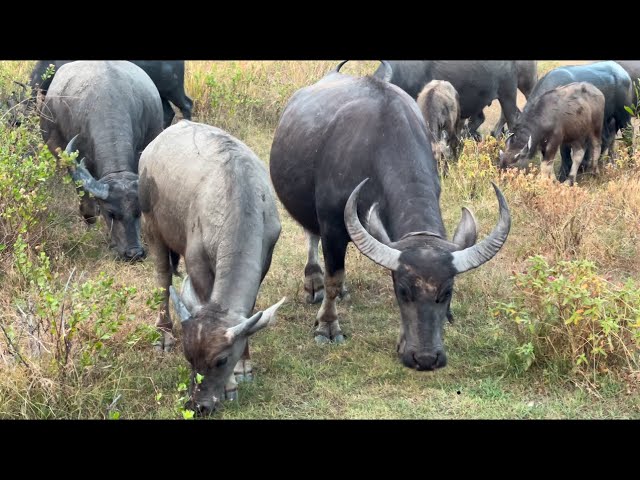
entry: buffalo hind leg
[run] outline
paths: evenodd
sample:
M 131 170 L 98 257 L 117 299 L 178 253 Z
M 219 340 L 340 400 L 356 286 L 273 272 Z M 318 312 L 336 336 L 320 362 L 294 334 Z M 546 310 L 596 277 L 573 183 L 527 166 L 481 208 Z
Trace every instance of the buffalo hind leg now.
M 175 112 L 169 102 L 166 98 L 161 98 L 162 102 L 164 122 L 164 129 L 170 126 L 175 116 Z
M 319 258 L 318 245 L 321 237 L 306 230 L 304 230 L 307 241 L 308 253 L 308 259 L 305 268 L 305 273 L 304 288 L 307 293 L 306 301 L 310 304 L 314 304 L 322 302 L 324 295 L 324 284 L 323 271 L 319 264 Z M 343 283 L 338 299 L 343 300 L 348 300 L 350 296 Z
M 323 232 L 322 242 L 325 264 L 325 273 L 324 277 L 325 293 L 321 307 L 317 315 L 316 320 L 315 339 L 317 343 L 327 343 L 331 341 L 338 343 L 344 342 L 344 337 L 340 328 L 338 318 L 336 305 L 338 297 L 343 291 L 344 279 L 345 274 L 344 269 L 345 256 L 349 238 L 345 238 L 344 234 L 334 234 Z
M 560 147 L 561 159 L 561 163 L 560 168 L 558 174 L 558 178 L 559 182 L 565 182 L 567 179 L 571 168 L 572 162 L 571 153 L 571 149 L 570 145 L 563 145 Z
M 508 129 L 512 131 L 518 119 L 520 112 L 517 106 L 517 85 L 509 85 L 508 87 L 499 92 L 499 96 L 498 100 L 501 108 L 502 114 L 505 118 L 508 126 Z M 492 133 L 496 134 L 499 132 L 494 132 Z
M 578 171 L 580 165 L 584 159 L 586 152 L 586 150 L 583 145 L 579 144 L 572 144 L 572 164 L 570 172 L 565 182 L 572 186 L 575 184 Z
M 304 282 L 304 288 L 307 293 L 306 303 L 314 304 L 321 302 L 324 297 L 324 292 L 323 271 L 319 264 L 319 259 L 318 246 L 320 237 L 305 229 L 304 232 L 307 240 L 308 254 L 308 258 L 304 273 L 305 277 Z
M 591 166 L 591 170 L 595 175 L 599 175 L 600 171 L 599 167 L 600 159 L 602 154 L 601 135 L 591 137 L 591 142 L 592 157 L 591 161 L 592 163 Z

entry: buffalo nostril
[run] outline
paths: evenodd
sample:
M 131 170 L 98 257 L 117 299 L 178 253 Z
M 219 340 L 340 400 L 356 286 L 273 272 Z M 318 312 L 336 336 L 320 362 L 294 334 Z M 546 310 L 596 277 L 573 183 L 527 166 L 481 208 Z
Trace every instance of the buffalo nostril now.
M 144 258 L 145 258 L 146 254 L 145 250 L 142 248 L 138 247 L 136 248 L 126 249 L 124 257 L 128 260 L 133 261 L 140 260 Z

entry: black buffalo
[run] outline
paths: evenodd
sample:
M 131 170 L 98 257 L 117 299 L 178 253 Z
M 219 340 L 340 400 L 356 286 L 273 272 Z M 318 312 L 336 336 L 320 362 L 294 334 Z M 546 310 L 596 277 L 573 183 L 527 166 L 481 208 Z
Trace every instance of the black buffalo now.
M 185 61 L 148 61 L 132 60 L 131 62 L 137 65 L 147 73 L 158 89 L 162 103 L 165 128 L 171 124 L 175 115 L 174 111 L 169 102 L 179 108 L 184 118 L 190 121 L 192 114 L 193 101 L 185 94 L 184 83 Z M 34 94 L 40 90 L 45 96 L 55 73 L 63 65 L 72 61 L 70 60 L 42 60 L 37 62 L 31 74 L 30 85 Z M 50 65 L 54 65 L 53 74 L 43 79 Z
M 138 199 L 138 164 L 141 152 L 162 130 L 162 107 L 158 91 L 149 77 L 142 69 L 132 63 L 124 61 L 77 61 L 62 66 L 50 85 L 41 116 L 41 127 L 44 139 L 52 152 L 65 146 L 69 153 L 79 150 L 78 159 L 82 159 L 72 173 L 74 180 L 81 182 L 84 190 L 95 197 L 111 237 L 111 243 L 121 259 L 134 260 L 142 258 L 145 253 L 140 240 L 140 223 L 141 211 Z M 87 221 L 94 222 L 97 212 L 95 200 L 84 194 L 81 201 L 81 212 Z
M 461 119 L 470 119 L 468 126 L 470 134 L 476 138 L 480 137 L 477 130 L 484 120 L 483 109 L 491 104 L 494 99 L 498 99 L 505 117 L 510 128 L 515 124 L 519 111 L 516 104 L 518 75 L 515 61 L 429 61 L 389 61 L 392 69 L 391 83 L 397 85 L 415 99 L 424 86 L 432 80 L 445 80 L 451 83 L 459 95 Z M 384 75 L 384 70 L 381 66 L 374 75 L 380 78 Z
M 357 78 L 339 73 L 340 65 L 315 84 L 297 91 L 286 106 L 276 130 L 270 157 L 270 174 L 277 194 L 287 210 L 303 227 L 311 239 L 321 238 L 325 265 L 323 303 L 317 316 L 316 341 L 343 341 L 343 336 L 338 321 L 336 301 L 343 288 L 345 253 L 350 240 L 367 257 L 391 271 L 402 320 L 398 352 L 405 366 L 422 370 L 431 370 L 445 366 L 447 361 L 443 343 L 444 323 L 448 317 L 455 276 L 481 265 L 492 258 L 504 244 L 510 228 L 510 216 L 506 202 L 498 188 L 494 186 L 499 201 L 500 217 L 498 224 L 487 238 L 476 245 L 477 230 L 473 215 L 465 209 L 452 241 L 448 240 L 439 205 L 440 181 L 423 117 L 414 99 L 386 80 L 390 75 L 388 63 L 383 62 L 386 74 L 382 79 L 372 76 Z M 322 272 L 311 249 L 305 276 Z M 359 215 L 367 219 L 365 228 L 361 223 Z

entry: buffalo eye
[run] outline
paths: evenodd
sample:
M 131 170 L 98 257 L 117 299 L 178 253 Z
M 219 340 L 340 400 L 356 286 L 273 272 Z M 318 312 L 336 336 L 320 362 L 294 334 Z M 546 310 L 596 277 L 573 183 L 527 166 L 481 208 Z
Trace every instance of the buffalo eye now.
M 447 300 L 451 296 L 452 292 L 451 288 L 448 288 L 442 292 L 436 299 L 436 303 L 441 303 Z
M 227 363 L 228 359 L 228 357 L 223 357 L 225 358 L 218 359 L 215 366 L 218 368 L 219 368 L 223 366 Z
M 410 300 L 411 302 L 411 293 L 409 289 L 403 286 L 399 286 L 398 291 L 401 300 L 409 302 Z

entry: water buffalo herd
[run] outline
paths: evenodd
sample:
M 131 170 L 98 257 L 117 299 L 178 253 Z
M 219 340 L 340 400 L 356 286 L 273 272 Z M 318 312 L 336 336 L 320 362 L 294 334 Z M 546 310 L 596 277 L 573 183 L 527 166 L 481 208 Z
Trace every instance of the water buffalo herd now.
M 184 61 L 38 61 L 30 79 L 44 139 L 50 149 L 79 153 L 70 173 L 82 194 L 79 207 L 87 223 L 102 215 L 118 258 L 132 262 L 146 257 L 140 234 L 142 229 L 155 262 L 158 285 L 165 291 L 156 326 L 162 335 L 157 347 L 167 352 L 175 343 L 169 307 L 170 298 L 181 321 L 184 353 L 192 368 L 191 406 L 201 414 L 215 410 L 222 400 L 235 398 L 237 381 L 252 379 L 248 337 L 273 322 L 284 299 L 263 311 L 253 312 L 260 286 L 269 269 L 281 228 L 276 197 L 304 230 L 308 243 L 308 259 L 303 274 L 308 303 L 322 303 L 316 316 L 314 336 L 317 343 L 344 342 L 336 300 L 345 295 L 345 254 L 350 241 L 369 259 L 390 271 L 401 318 L 397 354 L 407 368 L 432 371 L 448 364 L 443 337 L 444 323 L 453 320 L 450 308 L 455 277 L 490 261 L 506 243 L 512 218 L 501 190 L 493 184 L 498 203 L 497 222 L 487 237 L 478 242 L 475 216 L 465 207 L 453 236 L 447 235 L 440 207 L 440 169 L 458 156 L 463 134 L 478 138 L 484 108 L 497 99 L 503 112 L 492 133 L 500 136 L 506 120 L 508 129 L 505 152 L 500 152 L 499 166 L 526 167 L 538 150 L 542 153 L 541 174 L 554 179 L 553 159 L 559 149 L 562 157 L 559 179 L 574 184 L 581 164 L 597 172 L 600 155 L 611 148 L 616 133 L 631 122 L 626 108 L 635 100 L 632 83 L 640 74 L 640 62 L 604 62 L 556 68 L 538 80 L 536 61 L 472 61 L 382 61 L 374 74 L 360 78 L 341 73 L 344 61 L 315 83 L 295 92 L 283 111 L 272 142 L 269 169 L 245 143 L 215 127 L 190 121 L 193 103 L 184 90 Z M 171 284 L 182 256 L 187 273 L 178 292 Z M 528 99 L 521 113 L 515 102 L 518 88 Z M 183 119 L 174 124 L 173 104 L 180 109 Z M 322 243 L 324 266 L 319 265 L 318 242 Z

